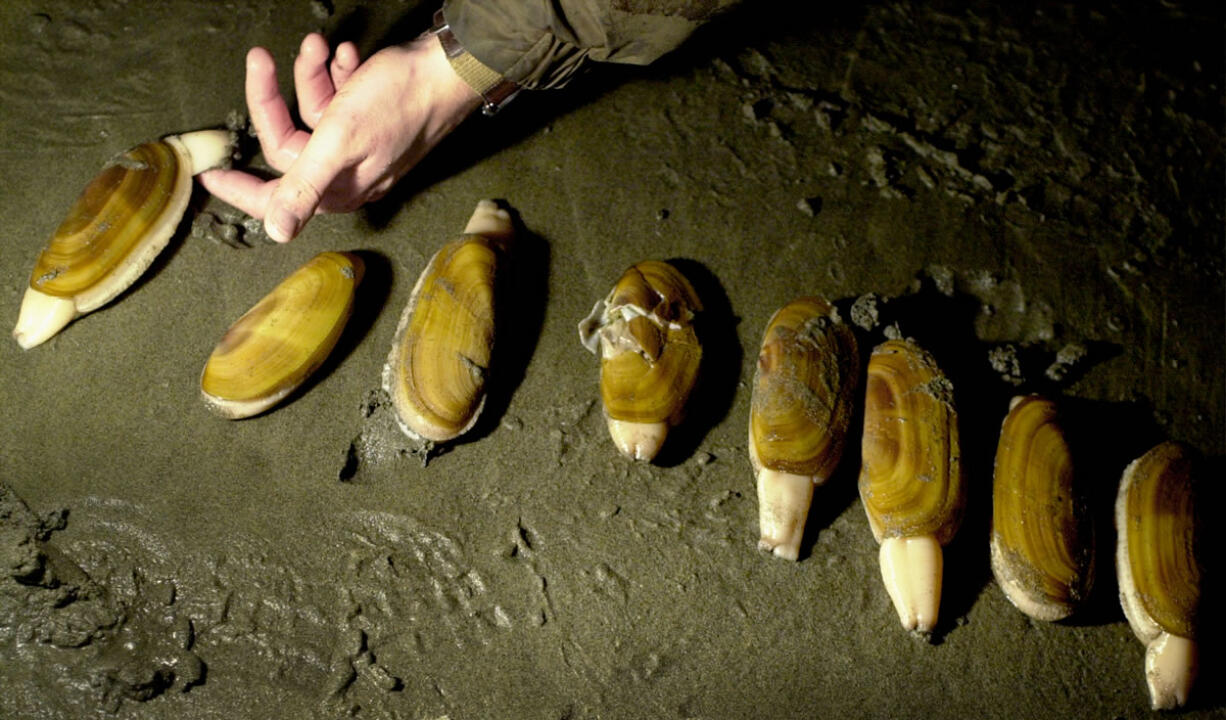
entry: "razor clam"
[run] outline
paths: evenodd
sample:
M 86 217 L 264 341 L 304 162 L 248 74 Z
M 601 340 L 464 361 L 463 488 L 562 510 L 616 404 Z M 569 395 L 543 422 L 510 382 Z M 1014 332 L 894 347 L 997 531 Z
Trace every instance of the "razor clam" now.
M 748 439 L 749 457 L 757 478 L 760 527 L 759 548 L 785 559 L 796 560 L 815 485 L 825 483 L 839 463 L 852 413 L 860 361 L 854 335 L 833 306 L 820 297 L 799 297 L 776 312 L 768 323 L 755 371 Z
M 1146 645 L 1145 672 L 1153 709 L 1178 708 L 1186 703 L 1198 669 L 1198 618 L 1200 599 L 1201 566 L 1197 554 L 1195 488 L 1198 458 L 1194 450 L 1175 442 L 1163 442 L 1129 465 L 1123 473 L 1115 507 L 1117 538 L 1116 564 L 1122 608 L 1135 635 Z
M 889 340 L 874 349 L 868 363 L 861 471 L 858 488 L 875 538 L 880 544 L 880 561 L 884 583 L 905 629 L 930 633 L 937 621 L 942 580 L 943 546 L 951 540 L 960 523 L 965 500 L 960 464 L 957 417 L 954 407 L 952 386 L 927 352 L 909 340 Z
M 486 381 L 495 339 L 495 281 L 500 259 L 513 232 L 510 214 L 491 200 L 480 200 L 460 239 L 446 245 L 435 254 L 419 278 L 402 315 L 382 375 L 383 388 L 392 396 L 401 429 L 411 438 L 444 443 L 472 429 L 483 409 L 486 395 Z
M 1054 402 L 1036 395 L 1014 398 L 1002 428 L 995 462 L 991 540 L 991 568 L 1006 597 L 1023 613 L 1038 620 L 1053 621 L 1070 616 L 1089 595 L 1094 577 L 1094 536 L 1091 515 L 1076 481 L 1071 456 Z
M 304 382 L 323 362 L 335 346 L 352 311 L 355 289 L 363 274 L 363 263 L 357 256 L 347 253 L 325 252 L 319 254 L 285 279 L 229 328 L 211 354 L 202 372 L 201 391 L 207 407 L 227 419 L 240 419 L 258 414 L 274 406 Z
M 226 130 L 203 130 L 165 138 L 134 147 L 111 161 L 85 188 L 36 260 L 13 334 L 24 350 L 45 342 L 73 320 L 108 303 L 135 282 L 168 243 L 184 214 L 192 189 L 192 176 L 227 162 L 232 151 L 232 135 Z
M 701 311 L 701 304 L 690 282 L 673 266 L 662 261 L 643 261 L 627 269 L 606 298 L 597 302 L 591 314 L 579 324 L 580 341 L 601 359 L 600 390 L 609 433 L 620 452 L 633 459 L 651 461 L 661 448 L 670 427 L 679 422 L 687 399 L 697 379 L 702 352 L 693 324 L 695 314 Z

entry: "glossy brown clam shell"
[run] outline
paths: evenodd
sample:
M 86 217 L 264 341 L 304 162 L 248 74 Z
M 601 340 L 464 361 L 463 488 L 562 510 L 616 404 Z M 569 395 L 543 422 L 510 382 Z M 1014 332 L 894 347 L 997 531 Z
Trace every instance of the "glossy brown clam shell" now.
M 879 543 L 883 538 L 933 535 L 942 544 L 948 543 L 958 528 L 965 503 L 964 486 L 961 474 L 957 414 L 954 408 L 952 387 L 929 353 L 908 340 L 889 340 L 874 349 L 868 363 L 862 448 L 862 469 L 859 482 L 860 493 L 872 530 Z
M 47 341 L 76 318 L 104 306 L 131 286 L 169 242 L 187 207 L 192 187 L 191 175 L 228 162 L 232 149 L 233 135 L 223 130 L 203 130 L 171 136 L 137 146 L 110 161 L 82 192 L 35 261 L 12 336 L 25 350 Z
M 410 437 L 432 443 L 451 441 L 473 429 L 485 405 L 487 381 L 493 357 L 496 329 L 495 316 L 499 278 L 513 245 L 514 225 L 510 212 L 493 200 L 479 200 L 460 238 L 439 248 L 420 275 L 399 321 L 382 376 L 382 385 L 392 398 L 399 425 Z
M 1016 399 L 1002 426 L 995 462 L 991 546 L 992 569 L 999 584 L 1014 605 L 1036 619 L 1051 621 L 1069 616 L 1087 599 L 1094 580 L 1094 537 L 1092 517 L 1076 478 L 1071 454 L 1055 402 L 1033 395 Z
M 428 441 L 443 442 L 456 438 L 471 428 L 482 408 L 495 338 L 495 281 L 500 251 L 493 240 L 472 233 L 442 247 L 424 270 L 403 317 L 388 365 L 386 380 L 404 428 Z
M 139 247 L 146 231 L 161 216 L 172 213 L 181 214 L 187 199 L 184 189 L 190 187 L 190 174 L 183 168 L 174 148 L 165 141 L 155 141 L 132 148 L 110 164 L 87 185 L 37 259 L 31 274 L 30 287 L 49 295 L 71 297 L 85 294 L 111 273 Z M 81 302 L 80 312 L 86 312 L 106 301 Z
M 286 278 L 254 306 L 231 325 L 210 355 L 201 376 L 202 395 L 210 410 L 230 420 L 253 416 L 271 408 L 290 394 L 318 369 L 336 345 L 352 311 L 356 287 L 362 278 L 364 266 L 360 258 L 350 253 L 326 252 L 317 255 Z
M 776 312 L 768 324 L 756 366 L 751 403 L 750 436 L 751 460 L 756 467 L 810 477 L 819 483 L 829 478 L 842 457 L 844 443 L 852 415 L 859 374 L 859 357 L 854 334 L 828 302 L 819 297 L 803 297 L 792 301 Z
M 1191 448 L 1176 442 L 1165 442 L 1150 450 L 1126 469 L 1121 484 L 1116 521 L 1121 540 L 1117 562 L 1121 567 L 1121 592 L 1124 606 L 1134 630 L 1151 622 L 1166 632 L 1185 638 L 1196 638 L 1200 606 L 1202 570 L 1197 554 L 1197 536 L 1195 500 L 1195 479 L 1199 458 Z M 1135 619 L 1138 610 L 1148 617 Z
M 687 279 L 673 265 L 660 261 L 643 261 L 629 268 L 618 281 L 606 301 L 605 319 L 599 333 L 601 344 L 601 395 L 606 415 L 615 420 L 639 423 L 675 423 L 679 420 L 685 403 L 697 379 L 702 352 L 693 324 L 694 315 L 702 309 L 699 299 Z

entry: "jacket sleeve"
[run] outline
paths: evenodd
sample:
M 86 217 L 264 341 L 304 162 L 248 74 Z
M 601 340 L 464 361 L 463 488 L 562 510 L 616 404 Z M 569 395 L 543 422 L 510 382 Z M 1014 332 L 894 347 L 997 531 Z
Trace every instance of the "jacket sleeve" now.
M 588 60 L 645 65 L 681 44 L 698 26 L 739 2 L 734 0 L 444 0 L 443 14 L 460 44 L 478 61 L 527 89 L 561 88 Z

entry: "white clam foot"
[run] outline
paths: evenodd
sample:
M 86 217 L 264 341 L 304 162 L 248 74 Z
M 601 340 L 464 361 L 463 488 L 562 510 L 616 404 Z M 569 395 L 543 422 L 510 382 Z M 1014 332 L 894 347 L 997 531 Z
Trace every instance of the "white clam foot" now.
M 759 549 L 773 553 L 777 557 L 794 561 L 798 559 L 800 545 L 814 490 L 814 482 L 812 477 L 781 472 L 763 468 L 757 475 L 760 534 Z
M 510 214 L 504 209 L 499 207 L 493 200 L 484 199 L 479 201 L 473 213 L 464 230 L 464 234 L 472 234 L 481 235 L 493 239 L 504 239 L 512 234 L 513 228 Z
M 165 141 L 175 147 L 188 162 L 192 176 L 206 170 L 222 166 L 229 160 L 234 147 L 232 134 L 226 130 L 211 129 L 184 133 L 166 137 Z
M 20 346 L 27 350 L 44 342 L 56 334 L 78 316 L 76 305 L 72 299 L 49 295 L 27 287 L 19 313 L 19 317 L 12 334 Z
M 617 420 L 607 417 L 607 424 L 610 435 L 620 452 L 634 460 L 650 461 L 657 455 L 667 434 L 668 426 L 665 422 L 651 423 L 643 423 Z
M 942 580 L 943 558 L 941 546 L 934 536 L 924 536 L 887 538 L 882 541 L 879 556 L 883 579 L 886 589 L 894 604 L 904 629 L 925 633 L 931 632 L 937 623 Z
M 1146 678 L 1151 698 L 1152 710 L 1174 709 L 1185 705 L 1197 673 L 1198 661 L 1198 648 L 1194 640 L 1164 632 L 1147 645 L 1145 665 Z

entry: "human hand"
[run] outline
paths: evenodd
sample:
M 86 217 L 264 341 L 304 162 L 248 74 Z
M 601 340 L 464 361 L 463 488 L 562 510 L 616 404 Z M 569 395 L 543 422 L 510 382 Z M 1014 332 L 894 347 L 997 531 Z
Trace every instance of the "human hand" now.
M 296 128 L 278 88 L 272 56 L 264 47 L 251 48 L 246 59 L 246 101 L 266 162 L 284 175 L 267 181 L 240 170 L 211 170 L 198 176 L 210 193 L 263 221 L 268 235 L 277 242 L 291 241 L 315 213 L 348 212 L 387 193 L 393 185 L 481 103 L 481 97 L 454 73 L 437 39 L 431 35 L 378 51 L 363 64 L 353 43 L 340 43 L 329 65 L 329 45 L 321 35 L 314 33 L 305 36 L 293 68 L 299 113 L 308 130 Z

